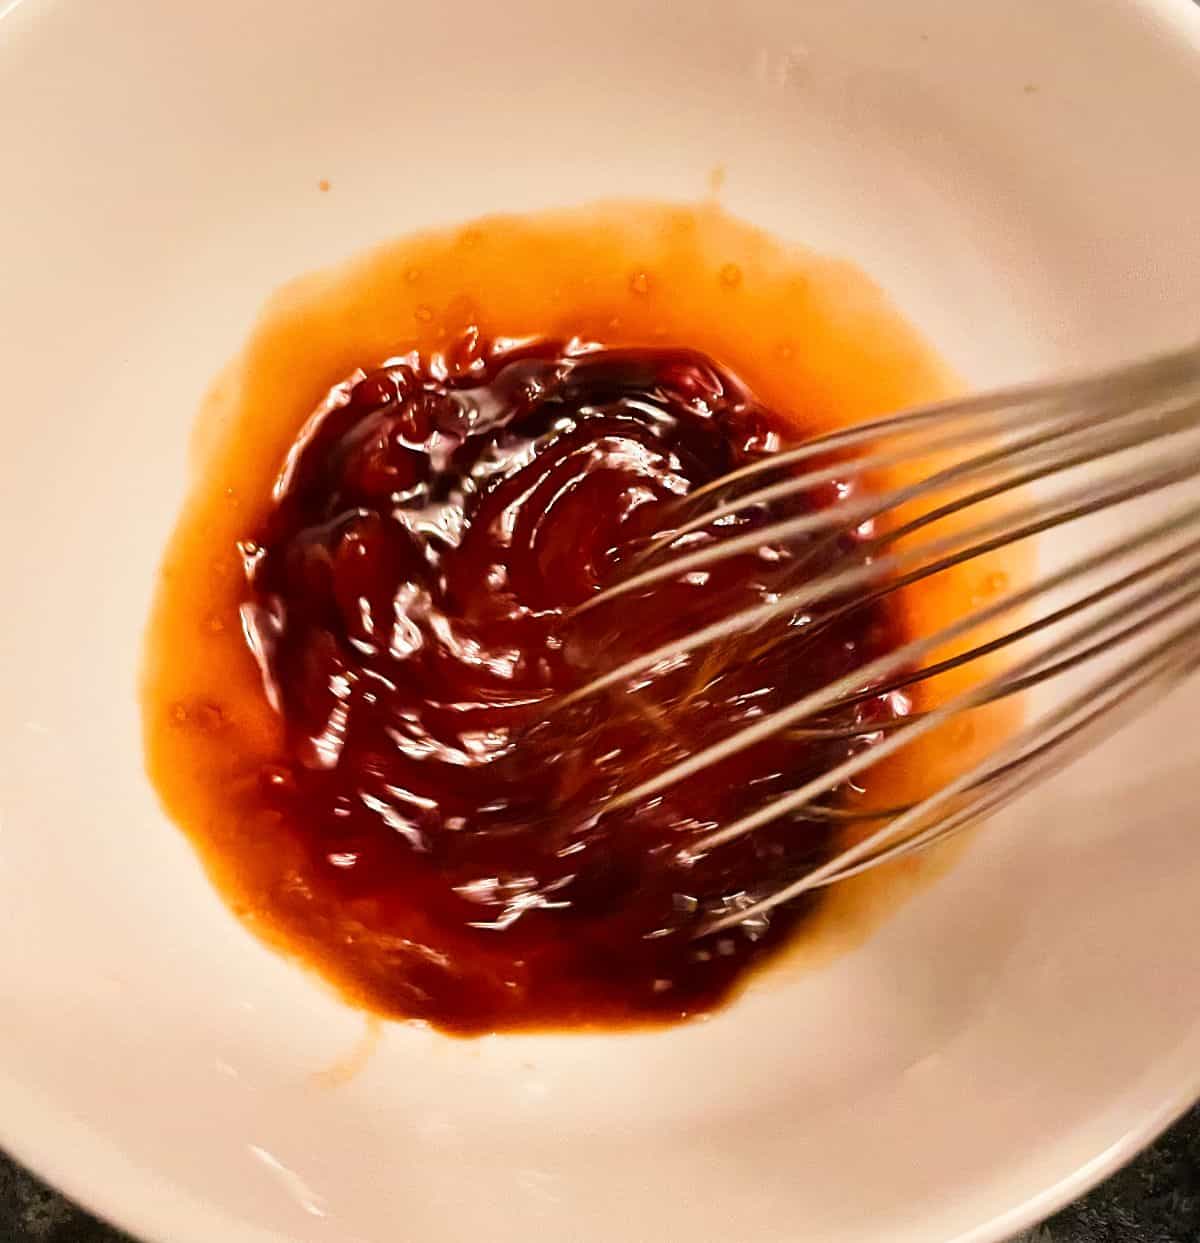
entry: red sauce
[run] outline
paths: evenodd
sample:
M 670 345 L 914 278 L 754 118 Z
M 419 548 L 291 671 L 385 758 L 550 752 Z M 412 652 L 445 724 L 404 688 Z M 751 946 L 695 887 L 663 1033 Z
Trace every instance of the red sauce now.
M 375 985 L 406 1013 L 458 1030 L 487 1030 L 519 1023 L 676 1016 L 713 1005 L 747 964 L 785 937 L 808 903 L 719 936 L 695 936 L 730 898 L 784 883 L 837 844 L 830 821 L 789 817 L 691 863 L 681 854 L 690 842 L 847 756 L 853 741 L 770 740 L 617 814 L 605 810 L 610 799 L 683 757 L 863 663 L 896 636 L 880 602 L 824 627 L 799 614 L 631 686 L 627 681 L 561 711 L 555 700 L 619 664 L 730 614 L 778 597 L 852 544 L 772 544 L 576 615 L 572 611 L 617 577 L 626 561 L 682 515 L 688 493 L 779 448 L 786 426 L 705 356 L 677 350 L 571 350 L 547 341 L 492 347 L 473 334 L 428 360 L 413 353 L 335 390 L 292 451 L 267 520 L 244 545 L 250 586 L 242 621 L 264 668 L 266 692 L 286 723 L 286 763 L 266 766 L 239 813 L 277 809 L 302 845 L 309 877 L 398 947 Z M 832 489 L 754 508 L 689 537 L 689 550 L 806 512 L 833 499 Z M 878 698 L 846 710 L 837 723 L 857 724 L 890 711 Z
M 721 936 L 695 935 L 727 896 L 779 883 L 835 847 L 829 819 L 783 821 L 690 863 L 680 853 L 690 840 L 839 759 L 848 745 L 779 737 L 616 813 L 611 797 L 898 640 L 922 607 L 942 611 L 979 584 L 962 580 L 860 611 L 825 631 L 785 624 L 656 674 L 636 692 L 623 685 L 561 709 L 558 700 L 624 660 L 797 583 L 854 542 L 800 565 L 811 550 L 793 544 L 721 561 L 704 581 L 676 579 L 580 613 L 578 606 L 626 572 L 650 536 L 686 513 L 688 493 L 785 443 L 945 392 L 944 372 L 859 272 L 779 245 L 712 208 L 625 207 L 502 219 L 402 242 L 284 292 L 213 393 L 200 428 L 200 473 L 167 555 L 150 633 L 145 699 L 148 769 L 169 811 L 192 837 L 232 908 L 264 938 L 317 968 L 354 1002 L 391 1017 L 421 1017 L 450 1032 L 664 1022 L 713 1008 L 758 963 L 810 927 L 864 930 L 870 921 L 856 885 Z M 914 770 L 889 768 L 862 793 L 842 789 L 830 801 L 855 806 L 904 801 L 945 759 L 928 747 Z M 831 494 L 803 494 L 739 517 L 740 531 L 830 503 Z M 885 716 L 894 705 L 867 697 L 842 719 Z M 891 871 L 886 906 L 902 887 Z

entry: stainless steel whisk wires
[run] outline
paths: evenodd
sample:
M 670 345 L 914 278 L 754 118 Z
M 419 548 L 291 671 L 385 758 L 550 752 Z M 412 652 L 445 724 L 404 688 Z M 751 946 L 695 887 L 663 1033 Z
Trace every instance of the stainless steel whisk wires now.
M 819 628 L 860 603 L 899 592 L 1043 535 L 1069 542 L 1071 554 L 995 598 L 922 633 L 846 676 L 722 738 L 614 797 L 607 810 L 632 806 L 782 730 L 812 737 L 847 736 L 847 728 L 813 720 L 859 700 L 978 670 L 978 679 L 922 712 L 849 731 L 874 740 L 819 776 L 688 843 L 684 857 L 698 857 L 786 815 L 838 817 L 821 799 L 883 760 L 977 709 L 1038 691 L 1038 710 L 978 762 L 906 806 L 861 813 L 879 826 L 823 864 L 766 892 L 731 894 L 702 926 L 703 933 L 761 918 L 782 902 L 946 839 L 987 815 L 1112 731 L 1200 664 L 1200 499 L 1186 485 L 1200 475 L 1200 346 L 1080 378 L 952 400 L 822 436 L 744 467 L 680 501 L 675 523 L 654 540 L 621 577 L 578 607 L 580 612 L 601 608 L 627 594 L 701 570 L 728 556 L 795 541 L 831 540 L 857 530 L 856 551 L 771 601 L 719 619 L 680 640 L 627 660 L 556 702 L 558 708 L 622 686 L 633 695 L 655 671 L 802 609 L 813 611 Z M 726 535 L 721 521 L 827 483 L 898 477 L 904 481 L 879 493 L 861 492 L 820 510 Z

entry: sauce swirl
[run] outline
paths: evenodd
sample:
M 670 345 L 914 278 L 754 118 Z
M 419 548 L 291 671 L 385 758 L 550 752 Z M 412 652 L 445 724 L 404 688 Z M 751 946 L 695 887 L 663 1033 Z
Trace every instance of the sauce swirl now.
M 704 653 L 560 711 L 556 700 L 601 673 L 735 612 L 769 602 L 834 560 L 851 540 L 766 545 L 575 615 L 705 485 L 778 449 L 785 428 L 732 377 L 702 355 L 682 351 L 585 348 L 542 341 L 491 347 L 472 333 L 427 361 L 412 353 L 335 389 L 292 450 L 263 530 L 244 543 L 250 592 L 242 622 L 263 669 L 265 692 L 286 721 L 286 763 L 265 766 L 255 795 L 280 814 L 304 847 L 309 876 L 395 946 L 384 986 L 407 1013 L 459 1030 L 486 1030 L 519 1022 L 682 1014 L 712 1005 L 747 964 L 787 934 L 809 903 L 719 937 L 694 937 L 701 920 L 822 860 L 839 838 L 832 822 L 792 816 L 695 862 L 683 854 L 689 842 L 846 757 L 855 740 L 771 739 L 615 816 L 607 803 L 666 766 L 866 662 L 896 637 L 882 601 L 821 627 L 811 615 L 789 613 L 718 654 Z M 837 494 L 802 493 L 734 515 L 689 537 L 688 550 L 809 512 Z M 866 699 L 834 722 L 855 727 L 888 717 L 893 700 Z
M 630 658 L 739 608 L 773 598 L 852 546 L 771 545 L 583 611 L 580 605 L 626 573 L 652 537 L 686 513 L 688 495 L 732 470 L 809 435 L 945 392 L 944 370 L 854 269 L 780 246 L 717 210 L 629 205 L 490 221 L 397 244 L 284 292 L 209 400 L 195 490 L 169 549 L 150 631 L 145 693 L 148 769 L 170 813 L 189 832 L 235 911 L 263 937 L 321 970 L 351 1001 L 391 1017 L 422 1018 L 449 1032 L 663 1023 L 708 1010 L 843 894 L 804 901 L 751 928 L 697 939 L 700 924 L 726 901 L 823 859 L 840 837 L 835 818 L 786 819 L 696 861 L 681 853 L 696 836 L 836 762 L 852 743 L 778 736 L 617 814 L 607 811 L 613 796 L 899 640 L 909 603 L 863 607 L 826 630 L 790 615 L 767 633 L 561 708 L 559 699 Z M 804 492 L 737 516 L 739 533 L 832 503 L 834 492 Z M 902 772 L 874 788 L 833 792 L 832 811 L 903 799 Z M 906 705 L 868 694 L 839 721 L 870 726 Z

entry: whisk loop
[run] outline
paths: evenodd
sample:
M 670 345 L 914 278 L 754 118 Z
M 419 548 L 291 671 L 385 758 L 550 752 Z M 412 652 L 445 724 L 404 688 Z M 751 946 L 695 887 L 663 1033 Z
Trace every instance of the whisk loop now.
M 696 859 L 789 815 L 879 826 L 804 875 L 785 877 L 770 892 L 733 894 L 699 926 L 703 934 L 764 917 L 774 906 L 958 834 L 1106 735 L 1200 665 L 1200 503 L 1168 508 L 1171 490 L 1200 476 L 1200 349 L 1192 348 L 1085 377 L 948 401 L 827 435 L 741 468 L 677 502 L 668 527 L 609 585 L 578 607 L 576 617 L 595 613 L 625 596 L 709 568 L 723 559 L 773 547 L 794 558 L 798 585 L 764 604 L 742 609 L 677 641 L 627 659 L 549 706 L 549 713 L 618 688 L 634 695 L 655 670 L 677 666 L 707 648 L 806 611 L 810 624 L 791 640 L 799 645 L 849 611 L 1030 539 L 1129 507 L 1116 540 L 1090 540 L 1067 562 L 912 638 L 791 704 L 744 725 L 611 798 L 605 812 L 630 808 L 784 730 L 796 738 L 873 740 L 821 774 L 688 842 L 681 859 Z M 888 807 L 844 808 L 821 801 L 879 762 L 984 706 L 1085 675 L 1078 689 L 1065 692 L 968 768 L 917 799 Z M 817 720 L 883 694 L 931 684 L 954 671 L 977 671 L 978 680 L 932 706 L 876 724 Z M 819 485 L 883 477 L 900 468 L 910 479 L 873 496 L 868 490 L 819 510 L 771 522 L 770 509 Z M 766 519 L 748 529 L 726 523 L 752 511 Z M 799 582 L 800 570 L 815 563 L 824 567 Z M 924 461 L 932 464 L 927 476 L 911 478 Z
M 1148 442 L 1191 430 L 1197 423 L 1196 403 L 1200 392 L 1173 394 L 1166 408 L 1151 410 L 1122 403 L 1115 409 L 1101 409 L 1051 422 L 1049 429 L 1015 443 L 997 447 L 940 470 L 917 483 L 874 497 L 870 496 L 762 528 L 620 579 L 577 606 L 576 615 L 593 610 L 623 595 L 701 568 L 719 559 L 754 550 L 774 541 L 794 540 L 821 531 L 844 531 L 953 485 L 1004 466 L 1024 465 L 1023 471 L 944 506 L 890 534 L 891 541 L 949 515 L 1035 481 Z M 637 563 L 655 558 L 688 534 L 706 529 L 724 517 L 798 494 L 811 488 L 937 456 L 953 449 L 993 439 L 1003 428 L 977 421 L 967 432 L 916 445 L 901 453 L 873 454 L 846 462 L 838 462 L 720 504 L 688 520 L 654 540 Z M 713 482 L 680 502 L 690 504 L 733 479 L 776 470 L 836 448 L 861 443 L 836 434 L 810 442 L 797 450 L 769 457 Z M 1142 418 L 1138 427 L 1097 439 L 1096 427 L 1131 415 Z M 953 405 L 943 405 L 930 411 L 950 421 L 961 417 Z M 892 430 L 885 421 L 870 424 L 872 439 L 888 435 Z M 1084 440 L 1082 449 L 1069 453 L 1056 441 Z M 898 416 L 900 435 L 905 433 L 908 416 Z

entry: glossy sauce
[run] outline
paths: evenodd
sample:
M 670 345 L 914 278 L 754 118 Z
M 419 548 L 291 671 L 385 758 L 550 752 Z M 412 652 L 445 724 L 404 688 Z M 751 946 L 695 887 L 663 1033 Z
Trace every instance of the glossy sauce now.
M 610 799 L 720 737 L 866 660 L 902 638 L 912 604 L 871 605 L 822 630 L 805 615 L 563 709 L 557 700 L 608 669 L 737 609 L 773 598 L 853 547 L 771 545 L 580 613 L 579 606 L 622 574 L 651 538 L 684 515 L 691 491 L 804 435 L 941 392 L 945 374 L 860 275 L 774 244 L 716 211 L 628 207 L 481 224 L 394 247 L 283 298 L 214 396 L 204 429 L 217 429 L 168 560 L 152 630 L 146 698 L 149 767 L 170 810 L 198 840 L 219 884 L 263 934 L 320 967 L 355 1000 L 389 1016 L 423 1018 L 454 1032 L 667 1021 L 712 1008 L 755 962 L 792 939 L 819 904 L 810 899 L 742 930 L 697 937 L 703 921 L 736 897 L 785 880 L 838 845 L 836 820 L 790 818 L 694 861 L 686 843 L 844 757 L 850 744 L 778 737 L 613 814 Z M 736 534 L 831 503 L 834 492 L 800 494 L 736 518 Z M 906 780 L 897 770 L 871 788 L 831 792 L 833 809 L 894 799 Z M 836 723 L 871 724 L 912 705 L 867 694 Z M 699 531 L 699 544 L 731 532 Z

